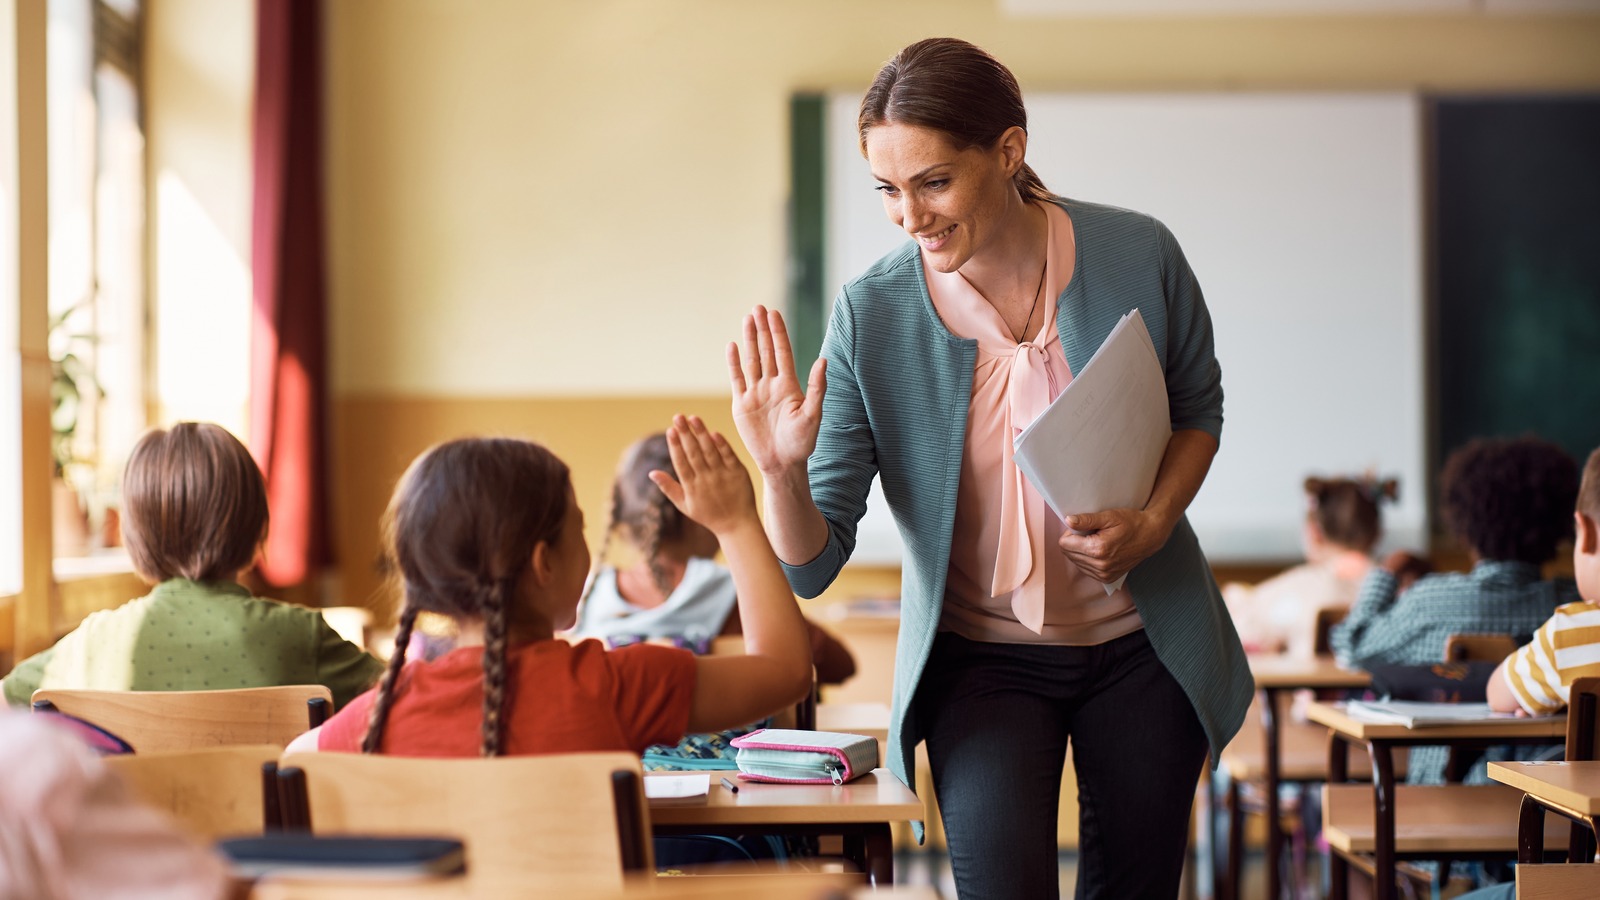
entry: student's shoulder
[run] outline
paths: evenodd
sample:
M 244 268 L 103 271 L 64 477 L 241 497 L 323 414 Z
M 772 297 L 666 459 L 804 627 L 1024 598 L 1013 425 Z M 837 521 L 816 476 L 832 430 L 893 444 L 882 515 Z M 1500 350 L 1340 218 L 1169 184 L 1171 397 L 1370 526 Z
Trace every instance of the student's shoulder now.
M 1583 600 L 1565 603 L 1554 610 L 1551 620 L 1557 628 L 1571 628 L 1600 626 L 1600 603 Z

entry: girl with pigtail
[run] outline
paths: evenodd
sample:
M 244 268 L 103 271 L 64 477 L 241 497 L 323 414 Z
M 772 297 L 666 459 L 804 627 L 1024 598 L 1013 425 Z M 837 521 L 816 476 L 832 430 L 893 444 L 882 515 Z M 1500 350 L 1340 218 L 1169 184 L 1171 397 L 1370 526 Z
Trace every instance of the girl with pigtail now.
M 290 751 L 329 750 L 449 757 L 622 750 L 637 752 L 652 744 L 675 741 L 688 731 L 715 731 L 752 721 L 798 701 L 810 688 L 811 658 L 800 613 L 756 513 L 750 477 L 723 437 L 708 430 L 698 418 L 679 416 L 666 434 L 671 471 L 656 469 L 648 476 L 675 508 L 713 533 L 729 560 L 746 638 L 746 655 L 699 659 L 680 649 L 640 643 L 610 653 L 598 640 L 567 643 L 554 634 L 572 627 L 591 561 L 567 466 L 539 444 L 511 439 L 464 439 L 437 445 L 418 458 L 403 476 L 386 515 L 387 542 L 404 598 L 394 654 L 378 686 L 290 745 Z M 461 635 L 457 649 L 435 661 L 406 663 L 405 650 L 418 613 L 427 611 L 453 618 Z
M 1245 648 L 1252 652 L 1282 652 L 1305 659 L 1315 655 L 1317 614 L 1322 609 L 1348 610 L 1355 601 L 1362 581 L 1374 564 L 1372 554 L 1382 534 L 1380 505 L 1398 499 L 1398 481 L 1367 476 L 1356 478 L 1325 478 L 1312 476 L 1303 482 L 1307 505 L 1301 539 L 1306 561 L 1256 585 L 1231 583 L 1223 587 L 1222 594 Z
M 669 640 L 705 653 L 713 636 L 742 634 L 733 574 L 713 561 L 720 548 L 715 533 L 678 510 L 650 477 L 652 471 L 674 473 L 666 434 L 657 432 L 640 439 L 624 451 L 613 485 L 611 511 L 595 570 L 571 636 L 603 639 L 614 647 L 645 640 Z M 819 683 L 840 684 L 855 673 L 855 662 L 847 649 L 825 630 L 807 620 L 806 624 Z M 622 539 L 634 562 L 625 568 L 606 564 L 615 538 Z

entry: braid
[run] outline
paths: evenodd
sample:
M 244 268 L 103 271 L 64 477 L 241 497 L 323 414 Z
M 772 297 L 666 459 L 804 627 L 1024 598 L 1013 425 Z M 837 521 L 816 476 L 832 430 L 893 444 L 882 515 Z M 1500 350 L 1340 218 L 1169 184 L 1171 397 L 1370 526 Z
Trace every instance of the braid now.
M 388 715 L 392 705 L 398 675 L 404 665 L 408 646 L 418 613 L 417 608 L 408 605 L 400 615 L 395 636 L 395 646 L 378 688 L 377 697 L 370 710 L 368 726 L 361 745 L 361 753 L 374 755 L 379 750 Z
M 482 746 L 481 755 L 485 757 L 497 757 L 503 754 L 504 708 L 506 676 L 508 597 L 514 589 L 515 579 L 506 578 L 498 580 L 482 592 L 485 643 L 482 656 L 483 674 Z
M 647 527 L 640 536 L 644 538 L 641 549 L 655 583 L 664 598 L 670 595 L 672 588 L 671 581 L 660 561 L 660 551 L 667 512 L 662 508 L 670 503 L 664 495 L 658 491 L 648 502 L 645 518 Z

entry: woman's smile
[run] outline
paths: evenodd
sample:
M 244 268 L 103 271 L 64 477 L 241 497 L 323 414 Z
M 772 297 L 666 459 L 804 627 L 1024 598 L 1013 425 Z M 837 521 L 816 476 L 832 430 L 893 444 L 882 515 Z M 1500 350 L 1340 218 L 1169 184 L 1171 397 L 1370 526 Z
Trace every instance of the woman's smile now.
M 931 252 L 939 250 L 957 226 L 953 224 L 935 233 L 920 233 L 915 236 L 923 248 Z

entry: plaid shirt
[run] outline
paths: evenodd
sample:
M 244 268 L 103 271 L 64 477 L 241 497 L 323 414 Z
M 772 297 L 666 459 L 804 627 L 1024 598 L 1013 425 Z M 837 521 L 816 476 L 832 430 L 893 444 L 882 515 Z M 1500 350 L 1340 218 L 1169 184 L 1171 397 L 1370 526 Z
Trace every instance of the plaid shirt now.
M 1358 668 L 1374 665 L 1419 665 L 1442 661 L 1446 638 L 1452 634 L 1508 634 L 1520 645 L 1526 643 L 1557 607 L 1581 599 L 1572 580 L 1541 581 L 1538 566 L 1516 561 L 1481 561 L 1468 573 L 1442 573 L 1420 577 L 1407 592 L 1397 595 L 1396 576 L 1377 566 L 1365 579 L 1349 616 L 1331 631 L 1332 649 L 1341 664 Z
M 1329 640 L 1341 664 L 1361 668 L 1376 665 L 1422 665 L 1443 660 L 1445 641 L 1450 634 L 1509 634 L 1519 644 L 1526 643 L 1558 606 L 1581 599 L 1572 580 L 1541 581 L 1538 566 L 1517 561 L 1482 561 L 1468 573 L 1442 573 L 1420 577 L 1407 592 L 1397 595 L 1397 578 L 1383 568 L 1375 567 L 1364 581 L 1348 619 L 1333 629 Z M 1442 747 L 1414 747 L 1411 751 L 1407 782 L 1414 784 L 1443 783 L 1448 752 Z M 1466 777 L 1466 783 L 1488 783 L 1480 760 Z M 1485 759 L 1509 759 L 1508 748 L 1491 748 Z M 1517 748 L 1519 757 L 1529 748 Z

